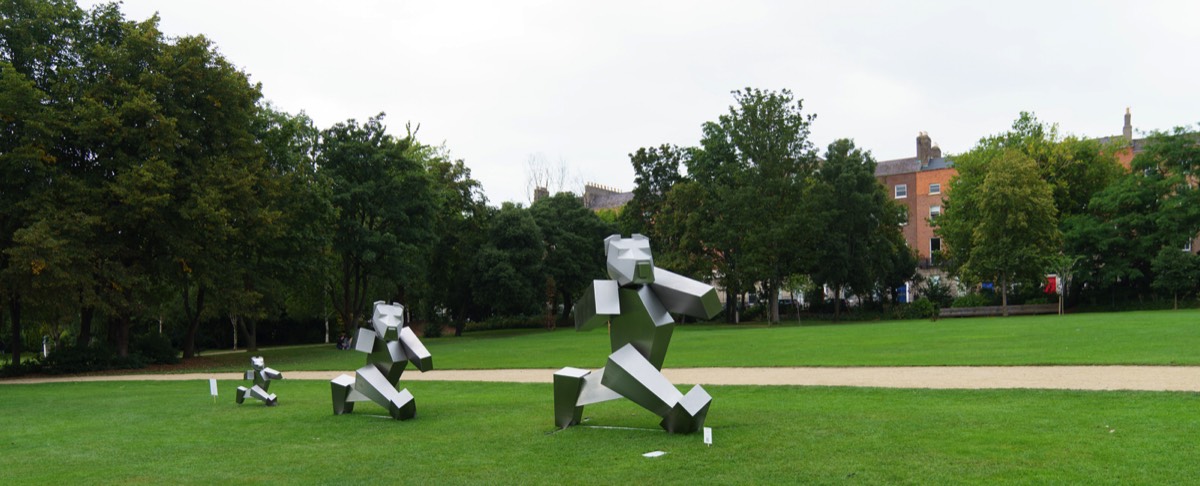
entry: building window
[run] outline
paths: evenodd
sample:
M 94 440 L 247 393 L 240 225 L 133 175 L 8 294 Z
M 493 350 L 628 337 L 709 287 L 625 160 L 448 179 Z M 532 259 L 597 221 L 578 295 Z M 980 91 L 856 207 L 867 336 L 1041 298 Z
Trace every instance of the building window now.
M 1185 244 L 1182 250 L 1186 252 L 1191 252 L 1192 250 L 1192 241 L 1188 240 Z
M 931 183 L 929 186 L 929 194 L 932 195 L 936 195 L 940 194 L 940 183 Z
M 941 251 L 941 242 L 940 238 L 930 238 L 930 251 L 931 255 Z
M 930 216 L 929 216 L 931 220 L 935 220 L 939 217 L 941 213 L 941 209 L 940 205 L 930 206 Z
M 899 226 L 907 226 L 909 223 L 909 215 L 907 206 L 900 206 L 900 214 L 902 219 Z
M 894 196 L 896 199 L 903 198 L 907 198 L 907 188 L 906 184 L 899 184 L 894 187 Z

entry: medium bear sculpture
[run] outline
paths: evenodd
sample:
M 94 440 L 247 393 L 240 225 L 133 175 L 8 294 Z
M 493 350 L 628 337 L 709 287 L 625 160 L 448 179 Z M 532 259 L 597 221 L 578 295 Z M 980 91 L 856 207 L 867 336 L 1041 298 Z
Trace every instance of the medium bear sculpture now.
M 713 287 L 654 266 L 648 238 L 638 233 L 629 238 L 613 235 L 604 240 L 609 280 L 596 280 L 584 293 L 574 308 L 576 331 L 584 331 L 610 323 L 611 353 L 604 368 L 594 372 L 570 367 L 564 368 L 554 374 L 554 401 L 556 426 L 564 428 L 581 422 L 583 406 L 624 397 L 663 418 L 660 425 L 670 433 L 691 433 L 702 428 L 712 397 L 698 384 L 685 395 L 660 373 L 675 324 L 671 312 L 709 320 L 720 311 L 721 305 Z
M 412 364 L 422 372 L 432 369 L 432 357 L 416 335 L 403 321 L 403 307 L 399 304 L 388 305 L 382 301 L 374 302 L 374 311 L 370 328 L 359 328 L 350 347 L 357 351 L 367 353 L 367 364 L 356 371 L 353 377 L 344 374 L 331 381 L 333 409 L 335 415 L 353 412 L 354 402 L 372 401 L 387 409 L 393 419 L 406 420 L 415 417 L 416 407 L 414 396 L 406 389 L 398 390 L 397 385 L 408 363 Z
M 242 404 L 246 398 L 254 398 L 264 402 L 268 406 L 275 406 L 277 403 L 277 396 L 268 392 L 271 380 L 276 379 L 283 379 L 282 374 L 271 368 L 265 366 L 263 356 L 251 357 L 252 369 L 245 372 L 245 379 L 249 380 L 253 380 L 253 385 L 249 388 L 242 386 L 238 386 L 235 398 L 237 403 Z

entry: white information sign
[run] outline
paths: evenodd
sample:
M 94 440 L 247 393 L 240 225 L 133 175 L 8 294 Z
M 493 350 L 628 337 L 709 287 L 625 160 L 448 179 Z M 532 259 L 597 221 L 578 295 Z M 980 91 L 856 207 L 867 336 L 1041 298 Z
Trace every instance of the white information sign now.
M 711 446 L 712 444 L 712 429 L 709 427 L 703 427 L 703 440 L 705 444 Z

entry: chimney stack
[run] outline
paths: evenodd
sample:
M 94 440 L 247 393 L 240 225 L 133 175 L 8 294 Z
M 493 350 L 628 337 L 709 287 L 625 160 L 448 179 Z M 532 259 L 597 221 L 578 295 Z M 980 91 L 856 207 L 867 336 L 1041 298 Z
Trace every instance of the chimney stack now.
M 931 149 L 931 159 L 937 159 L 942 157 L 942 153 L 940 147 L 934 142 Z
M 926 132 L 921 131 L 916 139 L 917 143 L 917 157 L 920 161 L 920 165 L 923 169 L 927 165 L 931 157 L 931 139 Z
M 1124 116 L 1124 120 L 1123 135 L 1127 142 L 1131 143 L 1133 139 L 1130 108 L 1126 107 L 1126 112 Z

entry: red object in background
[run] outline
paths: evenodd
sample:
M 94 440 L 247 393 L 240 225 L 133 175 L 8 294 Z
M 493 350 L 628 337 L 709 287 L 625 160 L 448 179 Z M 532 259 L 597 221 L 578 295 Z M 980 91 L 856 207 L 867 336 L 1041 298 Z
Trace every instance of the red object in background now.
M 1053 275 L 1047 277 L 1047 283 L 1044 289 L 1044 293 L 1049 294 L 1057 294 L 1057 276 Z

